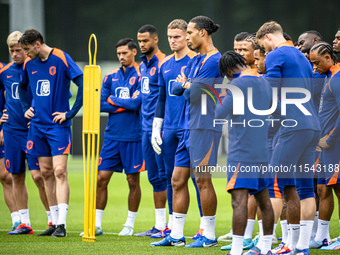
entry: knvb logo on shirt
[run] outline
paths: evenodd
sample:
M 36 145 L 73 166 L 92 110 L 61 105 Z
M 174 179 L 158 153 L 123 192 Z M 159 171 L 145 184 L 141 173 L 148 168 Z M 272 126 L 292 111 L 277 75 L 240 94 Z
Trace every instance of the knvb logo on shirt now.
M 145 94 L 151 93 L 150 92 L 149 83 L 149 79 L 148 77 L 144 77 L 142 78 L 141 87 L 141 92 Z
M 120 98 L 123 99 L 129 99 L 130 97 L 130 92 L 128 88 L 126 87 L 117 87 L 115 91 L 115 96 Z
M 50 81 L 48 80 L 38 80 L 37 84 L 36 93 L 39 96 L 49 96 L 50 94 Z
M 14 82 L 11 86 L 11 90 L 13 100 L 14 99 L 19 99 L 18 86 L 19 84 L 16 82 Z
M 173 94 L 172 95 L 172 90 L 173 84 L 176 80 L 174 78 L 172 81 L 171 79 L 168 83 L 168 92 L 169 96 L 177 96 Z

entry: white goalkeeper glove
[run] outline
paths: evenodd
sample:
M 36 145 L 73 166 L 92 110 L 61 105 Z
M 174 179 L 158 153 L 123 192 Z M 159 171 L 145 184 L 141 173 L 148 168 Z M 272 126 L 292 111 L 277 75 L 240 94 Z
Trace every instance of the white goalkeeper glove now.
M 155 152 L 159 155 L 161 154 L 161 150 L 160 145 L 162 145 L 161 130 L 163 122 L 163 118 L 154 117 L 153 122 L 152 134 L 151 139 L 152 146 Z

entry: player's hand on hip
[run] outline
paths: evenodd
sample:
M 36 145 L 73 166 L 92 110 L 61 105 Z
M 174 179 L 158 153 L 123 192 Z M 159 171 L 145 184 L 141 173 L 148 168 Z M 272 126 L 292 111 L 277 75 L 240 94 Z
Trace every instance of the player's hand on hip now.
M 24 117 L 28 119 L 32 119 L 34 115 L 34 109 L 35 108 L 31 107 L 25 112 Z
M 153 125 L 152 132 L 151 140 L 152 146 L 155 152 L 159 155 L 161 154 L 161 150 L 160 145 L 162 145 L 161 130 L 163 122 L 163 119 L 161 118 L 155 117 L 153 121 Z
M 66 121 L 66 112 L 55 112 L 51 115 L 56 117 L 53 118 L 53 122 L 61 124 L 65 121 Z
M 7 111 L 7 109 L 4 109 L 3 112 L 2 116 L 0 120 L 0 125 L 1 125 L 6 122 L 7 122 L 8 118 L 8 114 L 6 113 Z
M 329 135 L 325 135 L 327 136 L 322 137 L 319 141 L 318 145 L 323 149 L 328 149 L 330 147 L 327 143 L 326 141 L 329 137 Z

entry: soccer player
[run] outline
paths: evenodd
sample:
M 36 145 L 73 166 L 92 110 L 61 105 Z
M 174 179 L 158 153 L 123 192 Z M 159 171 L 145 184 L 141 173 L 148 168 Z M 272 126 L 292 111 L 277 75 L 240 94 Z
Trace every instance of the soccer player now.
M 159 93 L 158 78 L 159 67 L 161 62 L 165 56 L 158 48 L 158 37 L 156 28 L 152 25 L 143 25 L 138 31 L 137 37 L 139 46 L 143 56 L 141 56 L 142 63 L 140 64 L 141 82 L 141 95 L 142 103 L 141 107 L 142 123 L 142 143 L 143 157 L 145 161 L 145 168 L 148 172 L 148 178 L 150 183 L 153 187 L 153 193 L 155 209 L 156 222 L 154 227 L 147 231 L 136 234 L 136 236 L 150 236 L 159 232 L 166 228 L 166 209 L 165 207 L 167 195 L 165 169 L 162 155 L 157 155 L 153 149 L 151 141 L 152 131 L 152 127 L 156 104 Z
M 256 68 L 254 55 L 255 39 L 255 34 L 249 34 L 242 42 L 241 52 L 239 54 L 245 58 L 248 64 L 251 68 Z
M 178 76 L 184 69 L 188 63 L 196 54 L 196 53 L 188 48 L 186 38 L 187 23 L 181 19 L 174 19 L 168 26 L 168 39 L 170 47 L 174 54 L 166 57 L 161 63 L 158 80 L 159 88 L 159 96 L 156 108 L 152 133 L 152 144 L 155 151 L 158 154 L 162 153 L 165 165 L 167 186 L 167 194 L 169 209 L 169 222 L 168 227 L 159 233 L 152 235 L 151 238 L 157 237 L 162 238 L 170 234 L 173 224 L 173 212 L 172 205 L 173 195 L 171 181 L 172 175 L 174 168 L 175 153 L 180 139 L 183 133 L 183 129 L 178 126 L 179 119 L 185 104 L 185 100 L 184 97 L 179 97 L 172 94 L 172 86 Z M 199 195 L 196 183 L 194 178 L 192 178 L 197 192 L 197 198 L 201 216 L 202 217 Z M 202 234 L 203 230 L 200 226 L 199 231 L 193 239 L 197 239 Z M 163 125 L 163 135 L 161 138 L 161 129 Z M 162 144 L 162 150 L 160 147 Z
M 244 39 L 250 34 L 247 32 L 242 32 L 238 34 L 234 37 L 234 51 L 240 54 L 242 50 L 242 46 Z
M 339 117 L 340 91 L 339 87 L 340 81 L 340 66 L 336 62 L 336 56 L 331 45 L 325 42 L 318 42 L 310 49 L 310 60 L 313 64 L 316 71 L 321 75 L 326 75 L 324 82 L 324 87 L 322 91 L 322 101 L 320 108 L 319 116 L 321 128 L 321 138 L 318 145 L 322 148 L 321 156 L 323 164 L 323 168 L 321 172 L 324 176 L 323 182 L 326 186 L 320 194 L 320 206 L 318 226 L 316 236 L 310 241 L 310 248 L 320 248 L 323 250 L 336 250 L 340 249 L 340 241 L 338 240 L 330 245 L 329 228 L 330 220 L 334 207 L 332 188 L 338 199 L 340 198 L 340 187 L 338 175 L 340 156 L 338 141 L 340 136 L 338 131 L 340 119 Z M 316 171 L 321 171 L 319 166 Z M 321 184 L 319 181 L 318 190 Z
M 11 213 L 12 223 L 12 230 L 13 230 L 19 226 L 21 222 L 20 219 L 20 215 L 18 211 L 14 196 L 12 184 L 12 177 L 10 173 L 9 173 L 5 170 L 4 161 L 4 149 L 3 144 L 4 146 L 3 136 L 2 125 L 0 128 L 1 129 L 0 134 L 0 181 L 3 187 L 4 197 L 5 202 Z M 0 103 L 1 107 L 0 108 L 2 113 L 5 101 L 4 100 L 4 91 L 3 88 L 0 92 Z M 0 71 L 6 64 L 0 62 Z
M 144 166 L 142 154 L 140 118 L 139 112 L 141 101 L 139 96 L 134 98 L 133 94 L 139 89 L 140 81 L 139 65 L 135 61 L 135 57 L 137 53 L 137 45 L 131 38 L 125 38 L 118 41 L 116 45 L 117 56 L 121 64 L 120 68 L 115 69 L 107 74 L 104 79 L 101 91 L 101 111 L 110 113 L 104 136 L 104 141 L 99 160 L 97 185 L 96 214 L 96 235 L 103 235 L 101 226 L 103 213 L 107 202 L 107 195 L 108 184 L 114 172 L 122 172 L 124 169 L 129 187 L 128 204 L 128 216 L 123 229 L 119 234 L 121 236 L 130 236 L 134 234 L 134 225 L 141 197 L 141 191 L 139 183 L 140 172 L 144 170 Z
M 183 136 L 179 143 L 175 157 L 175 168 L 172 176 L 173 198 L 173 227 L 170 235 L 158 242 L 151 243 L 152 246 L 184 246 L 185 244 L 185 239 L 183 233 L 185 220 L 189 204 L 189 196 L 187 183 L 191 175 L 191 168 L 194 168 L 194 172 L 201 200 L 203 215 L 202 219 L 203 223 L 203 235 L 198 239 L 192 243 L 185 246 L 190 248 L 203 247 L 212 247 L 217 246 L 217 240 L 215 236 L 215 218 L 217 201 L 215 192 L 212 184 L 210 171 L 205 171 L 210 166 L 215 166 L 217 162 L 217 154 L 218 146 L 221 134 L 221 128 L 212 126 L 215 112 L 215 104 L 214 102 L 217 98 L 217 91 L 213 88 L 214 84 L 221 83 L 222 80 L 218 71 L 218 62 L 221 55 L 214 46 L 212 39 L 212 34 L 218 30 L 219 25 L 215 24 L 210 18 L 203 16 L 198 16 L 191 19 L 187 28 L 187 36 L 188 46 L 199 53 L 191 60 L 181 75 L 179 75 L 173 85 L 172 93 L 178 95 L 184 95 L 186 102 L 179 124 L 184 130 Z M 207 97 L 207 114 L 201 116 L 201 91 L 205 90 L 213 91 L 211 95 L 214 99 Z
M 334 53 L 338 54 L 339 52 L 340 54 L 340 28 L 338 28 L 338 30 L 336 34 L 335 35 L 335 39 L 333 41 L 333 47 Z
M 259 252 L 256 254 L 270 254 L 274 216 L 273 210 L 271 205 L 267 188 L 272 181 L 272 179 L 262 173 L 262 167 L 267 166 L 267 139 L 268 125 L 262 125 L 261 127 L 241 126 L 236 125 L 229 123 L 229 150 L 227 158 L 227 169 L 237 169 L 227 172 L 228 178 L 227 191 L 231 193 L 232 197 L 233 215 L 233 232 L 232 245 L 230 254 L 242 254 L 242 250 L 244 235 L 247 223 L 248 198 L 249 194 L 254 194 L 263 216 L 263 227 L 264 235 L 260 237 L 259 243 L 263 243 L 262 247 L 255 247 L 254 251 Z M 225 75 L 231 80 L 230 84 L 242 91 L 243 95 L 248 95 L 249 88 L 253 89 L 254 107 L 258 110 L 266 110 L 270 108 L 272 97 L 271 87 L 267 81 L 259 75 L 256 69 L 251 69 L 245 58 L 235 52 L 229 51 L 223 54 L 220 60 L 219 67 L 220 73 Z M 265 123 L 266 115 L 258 116 L 254 114 L 246 107 L 244 115 L 233 115 L 233 102 L 236 101 L 229 89 L 227 94 L 221 105 L 216 108 L 216 119 L 227 119 L 231 122 L 240 123 L 249 121 L 255 118 Z M 260 170 L 253 173 L 242 172 L 242 168 L 253 168 L 255 167 Z
M 11 57 L 13 61 L 0 70 L 0 88 L 6 90 L 5 107 L 1 120 L 3 127 L 4 142 L 6 169 L 12 175 L 14 196 L 16 202 L 16 206 L 19 210 L 22 225 L 21 223 L 14 231 L 8 233 L 9 235 L 26 234 L 32 234 L 32 228 L 30 222 L 28 204 L 28 195 L 25 180 L 26 173 L 25 158 L 27 158 L 27 162 L 32 177 L 38 189 L 41 200 L 46 210 L 48 218 L 48 223 L 52 224 L 51 213 L 49 208 L 45 190 L 43 178 L 39 169 L 38 159 L 29 154 L 26 155 L 26 148 L 28 128 L 28 120 L 24 116 L 19 98 L 18 92 L 19 76 L 26 56 L 24 51 L 18 41 L 22 35 L 20 31 L 15 31 L 8 36 L 7 43 Z
M 48 229 L 46 235 L 50 235 L 54 237 L 66 237 L 66 222 L 69 199 L 69 185 L 67 177 L 67 160 L 68 156 L 71 152 L 71 129 L 70 131 L 71 120 L 76 114 L 82 105 L 83 73 L 68 54 L 56 48 L 52 48 L 45 44 L 43 37 L 37 30 L 30 29 L 25 31 L 19 41 L 21 45 L 28 57 L 24 63 L 22 76 L 19 86 L 19 94 L 25 117 L 30 120 L 30 125 L 27 144 L 27 152 L 38 157 L 40 167 L 45 183 L 46 192 L 50 208 L 57 206 L 58 214 L 57 224 Z M 69 106 L 69 90 L 71 79 L 78 86 L 78 90 L 76 100 L 71 110 Z M 29 92 L 33 95 L 32 105 L 28 99 Z
M 242 45 L 243 41 L 246 37 L 250 35 L 248 32 L 242 32 L 238 34 L 234 37 L 234 51 L 240 54 L 241 54 L 242 50 Z M 218 241 L 231 240 L 233 235 L 232 228 L 229 233 L 226 234 L 219 237 L 218 236 Z M 251 202 L 251 200 L 248 201 Z
M 301 34 L 300 35 L 298 39 L 298 44 L 297 46 L 300 51 L 306 56 L 308 60 L 310 60 L 309 55 L 310 50 L 315 43 L 322 41 L 322 37 L 320 33 L 318 31 L 312 30 L 308 30 L 310 31 L 306 31 Z
M 287 203 L 287 208 L 288 218 L 291 225 L 291 242 L 289 247 L 293 254 L 300 252 L 304 254 L 309 254 L 309 239 L 311 234 L 316 208 L 314 196 L 313 177 L 313 172 L 311 168 L 314 164 L 315 149 L 320 136 L 320 128 L 315 108 L 311 99 L 303 104 L 304 112 L 293 104 L 287 104 L 281 115 L 283 121 L 294 120 L 295 125 L 289 125 L 281 126 L 277 145 L 274 149 L 272 158 L 271 165 L 275 167 L 295 167 L 300 171 L 296 171 L 293 179 L 291 173 L 286 174 L 279 172 L 278 177 L 282 182 L 278 183 L 280 190 L 284 189 L 284 196 Z M 281 92 L 285 89 L 295 88 L 305 91 L 312 91 L 312 69 L 310 63 L 299 50 L 295 48 L 292 42 L 285 40 L 281 26 L 274 21 L 263 24 L 257 32 L 256 37 L 258 43 L 267 53 L 265 62 L 266 70 L 266 75 L 272 87 L 278 88 L 279 94 L 279 99 L 281 104 L 286 103 L 282 97 Z M 302 96 L 301 93 L 289 93 L 289 99 L 293 99 L 299 101 Z M 301 218 L 300 215 L 300 210 L 299 205 L 301 205 Z
M 257 43 L 254 48 L 254 56 L 256 68 L 258 69 L 259 74 L 265 74 L 266 70 L 265 69 L 265 52 Z
M 311 234 L 311 238 L 314 238 L 318 227 L 324 219 L 318 220 L 319 210 L 324 211 L 320 213 L 324 216 L 323 217 L 331 211 L 329 207 L 330 206 L 334 205 L 333 197 L 328 197 L 333 200 L 325 200 L 324 197 L 322 199 L 322 203 L 320 208 L 320 195 L 325 196 L 327 193 L 325 183 L 325 179 L 320 175 L 317 172 L 314 176 L 314 184 L 316 204 L 316 208 L 317 210 L 314 219 L 313 229 Z M 318 31 L 312 30 L 303 32 L 298 39 L 298 48 L 307 58 L 310 61 L 309 57 L 312 46 L 321 41 L 322 41 L 322 35 Z M 320 102 L 322 89 L 324 84 L 325 75 L 321 75 L 313 69 L 313 100 L 317 113 L 319 112 Z M 315 154 L 315 165 L 322 164 L 322 160 L 320 159 L 321 149 L 318 145 Z M 314 240 L 311 239 L 310 248 L 314 248 L 318 246 L 316 243 L 314 245 Z
M 309 30 L 309 31 L 304 32 L 299 36 L 298 41 L 298 49 L 305 55 L 308 60 L 310 60 L 309 56 L 312 46 L 321 41 L 322 41 L 322 35 L 317 31 L 313 30 Z M 313 74 L 313 100 L 316 110 L 317 114 L 318 113 L 320 104 L 321 93 L 323 86 L 325 75 L 321 75 L 317 72 L 314 69 Z
M 254 244 L 252 240 L 252 236 L 255 223 L 257 208 L 256 200 L 254 196 L 250 196 L 248 200 L 248 207 L 247 205 L 248 212 L 248 216 L 247 225 L 245 231 L 243 243 L 243 249 L 248 249 L 253 248 Z M 242 42 L 241 50 L 240 55 L 245 58 L 247 65 L 248 65 L 257 72 L 257 68 L 256 68 L 254 55 L 255 39 L 255 34 L 249 34 Z M 231 250 L 232 246 L 232 244 L 228 244 L 230 245 L 223 246 L 222 245 L 221 250 Z M 259 224 L 261 230 L 262 219 L 261 221 L 260 211 L 258 217 Z

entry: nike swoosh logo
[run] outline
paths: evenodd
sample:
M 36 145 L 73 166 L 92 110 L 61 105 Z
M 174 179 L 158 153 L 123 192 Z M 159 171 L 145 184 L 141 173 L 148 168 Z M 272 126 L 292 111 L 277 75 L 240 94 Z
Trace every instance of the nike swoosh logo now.
M 182 217 L 177 216 L 174 218 L 179 219 L 184 218 Z
M 200 160 L 199 158 L 198 160 L 194 160 L 194 162 L 196 162 Z
M 13 75 L 9 75 L 11 76 L 7 75 L 7 79 L 13 77 Z
M 140 164 L 136 166 L 134 166 L 134 168 L 138 168 L 141 164 Z
M 61 147 L 63 148 L 58 148 L 59 151 L 63 150 L 65 147 Z
M 170 69 L 163 72 L 166 73 L 172 70 Z
M 298 230 L 300 228 L 292 228 L 292 230 Z
M 112 81 L 118 81 L 120 79 L 114 79 L 113 77 Z
M 203 243 L 203 247 L 210 247 L 211 245 L 212 244 L 205 245 L 207 244 Z
M 32 74 L 34 74 L 38 72 L 39 71 L 32 71 Z

